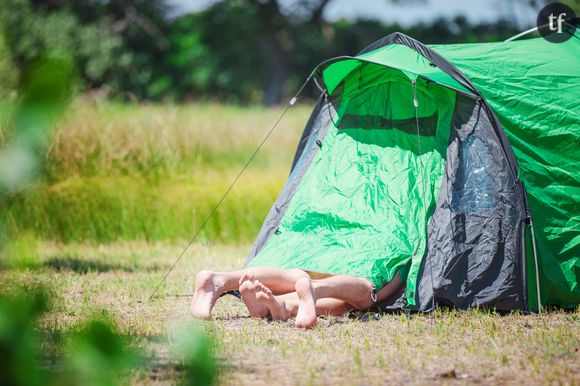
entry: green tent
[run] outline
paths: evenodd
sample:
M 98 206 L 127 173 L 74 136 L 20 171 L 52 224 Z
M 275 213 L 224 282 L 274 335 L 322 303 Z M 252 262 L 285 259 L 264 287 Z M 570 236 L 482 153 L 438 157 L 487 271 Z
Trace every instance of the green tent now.
M 370 279 L 378 290 L 399 273 L 406 282 L 406 293 L 391 307 L 430 310 L 436 303 L 458 307 L 488 306 L 500 310 L 538 310 L 538 293 L 542 304 L 575 307 L 580 303 L 580 212 L 580 139 L 580 42 L 578 34 L 565 43 L 555 44 L 540 38 L 506 43 L 467 44 L 426 46 L 397 32 L 379 40 L 354 57 L 337 57 L 324 62 L 315 69 L 315 79 L 322 92 L 301 138 L 288 181 L 270 211 L 248 258 L 247 266 L 267 265 L 333 274 L 352 274 Z

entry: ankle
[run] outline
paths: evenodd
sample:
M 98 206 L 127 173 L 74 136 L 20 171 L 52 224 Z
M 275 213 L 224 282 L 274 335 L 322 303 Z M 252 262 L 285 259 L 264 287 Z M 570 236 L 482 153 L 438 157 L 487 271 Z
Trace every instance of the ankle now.
M 219 273 L 205 270 L 201 270 L 196 276 L 196 280 L 195 285 L 196 289 L 201 290 L 212 292 L 219 292 L 223 290 L 224 286 L 224 282 L 223 277 Z
M 281 300 L 281 303 L 285 311 L 287 318 L 294 317 L 297 315 L 298 309 L 298 303 L 290 301 L 288 302 Z
M 205 270 L 201 270 L 196 276 L 195 283 L 196 288 L 204 288 L 213 283 L 213 279 L 214 273 L 210 271 Z

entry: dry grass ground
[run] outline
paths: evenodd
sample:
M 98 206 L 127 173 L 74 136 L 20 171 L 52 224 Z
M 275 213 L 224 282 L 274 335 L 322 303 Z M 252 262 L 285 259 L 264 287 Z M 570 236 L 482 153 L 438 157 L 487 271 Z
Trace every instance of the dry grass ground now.
M 555 312 L 541 315 L 500 315 L 478 311 L 441 311 L 428 315 L 389 314 L 365 322 L 356 317 L 324 318 L 313 331 L 302 331 L 294 328 L 292 322 L 280 323 L 249 319 L 241 302 L 231 296 L 219 300 L 214 313 L 214 320 L 202 324 L 215 338 L 215 353 L 221 364 L 220 384 L 229 385 L 316 385 L 449 384 L 580 384 L 580 313 Z M 170 276 L 160 298 L 148 302 L 148 297 L 182 247 L 165 244 L 127 243 L 104 246 L 40 244 L 36 261 L 26 261 L 30 267 L 0 271 L 0 282 L 4 285 L 44 283 L 53 289 L 57 298 L 54 310 L 43 319 L 41 329 L 48 333 L 64 332 L 74 323 L 97 313 L 103 313 L 117 323 L 121 332 L 133 336 L 148 354 L 149 359 L 145 369 L 131 375 L 130 383 L 138 385 L 167 385 L 175 383 L 176 375 L 169 356 L 173 328 L 189 322 L 188 308 L 196 271 L 202 268 L 234 269 L 240 267 L 249 246 L 221 246 L 195 245 Z

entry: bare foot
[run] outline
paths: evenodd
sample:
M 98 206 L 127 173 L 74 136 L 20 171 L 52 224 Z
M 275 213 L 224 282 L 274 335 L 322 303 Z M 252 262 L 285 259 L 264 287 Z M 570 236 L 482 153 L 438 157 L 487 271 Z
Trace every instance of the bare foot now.
M 285 302 L 282 300 L 275 297 L 270 289 L 258 281 L 255 281 L 256 293 L 256 299 L 264 305 L 266 306 L 273 320 L 277 320 L 286 321 L 288 318 Z
M 211 311 L 216 301 L 220 294 L 220 290 L 223 285 L 222 281 L 217 274 L 209 271 L 201 271 L 196 275 L 195 286 L 195 293 L 190 308 L 190 312 L 194 318 L 203 319 L 211 319 Z
M 240 282 L 239 290 L 241 295 L 241 297 L 249 312 L 251 317 L 258 318 L 264 318 L 268 316 L 270 312 L 269 312 L 268 308 L 257 299 L 257 285 L 258 281 L 255 282 L 250 280 L 246 280 L 242 281 L 243 278 L 247 279 L 251 276 L 247 275 L 242 275 Z
M 295 322 L 295 326 L 299 328 L 313 328 L 316 324 L 317 320 L 316 315 L 316 301 L 311 284 L 310 279 L 306 278 L 301 278 L 296 281 L 295 288 L 297 294 L 299 298 L 299 307 Z

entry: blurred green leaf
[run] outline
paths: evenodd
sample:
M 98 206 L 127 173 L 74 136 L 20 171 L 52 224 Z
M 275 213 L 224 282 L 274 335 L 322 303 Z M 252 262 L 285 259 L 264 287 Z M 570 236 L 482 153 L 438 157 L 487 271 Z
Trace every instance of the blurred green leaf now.
M 55 121 L 63 112 L 71 98 L 72 88 L 72 66 L 69 61 L 58 58 L 44 58 L 36 61 L 28 66 L 21 74 L 21 85 L 19 89 L 19 97 L 13 120 L 9 125 L 11 129 L 7 134 L 7 140 L 4 148 L 0 148 L 0 193 L 17 190 L 34 177 L 39 168 L 44 152 L 49 132 Z
M 37 332 L 34 327 L 36 321 L 48 307 L 48 297 L 42 290 L 27 292 L 21 289 L 11 293 L 1 293 L 0 298 L 0 375 L 2 385 L 11 386 L 28 386 L 43 385 L 46 380 L 46 372 L 40 366 L 41 353 L 39 349 Z
M 100 386 L 112 386 L 120 383 L 120 377 L 139 363 L 139 357 L 135 351 L 128 348 L 126 343 L 122 337 L 114 331 L 114 327 L 109 321 L 97 320 L 91 320 L 77 327 L 77 331 L 70 336 L 66 352 L 65 365 L 65 371 L 59 377 L 59 383 L 73 385 Z
M 40 385 L 63 386 L 114 386 L 122 383 L 122 378 L 140 364 L 140 357 L 136 351 L 130 348 L 128 340 L 116 332 L 113 323 L 106 319 L 106 313 L 102 314 L 104 320 L 92 319 L 74 326 L 72 331 L 63 336 L 56 334 L 52 343 L 58 346 L 52 350 L 57 353 L 57 357 L 52 359 L 53 366 L 47 366 L 45 354 L 41 349 L 42 343 L 37 331 L 37 322 L 49 308 L 50 304 L 48 292 L 40 288 L 17 287 L 7 290 L 0 295 L 0 384 L 8 386 L 35 386 Z
M 173 346 L 174 356 L 181 364 L 181 368 L 184 372 L 182 380 L 182 385 L 203 386 L 208 386 L 214 384 L 217 378 L 217 373 L 216 362 L 211 350 L 212 340 L 210 336 L 194 322 L 181 328 L 175 333 L 175 341 Z

